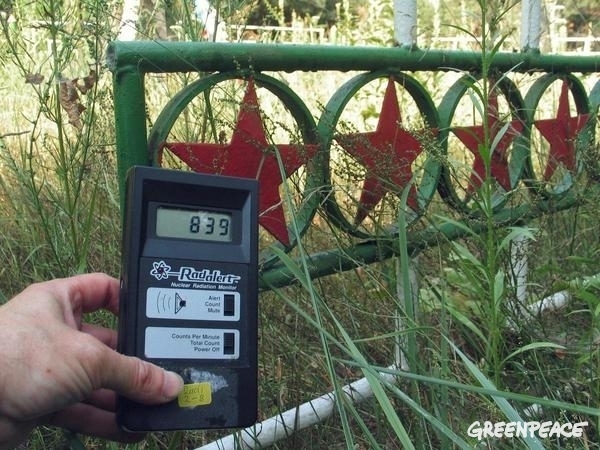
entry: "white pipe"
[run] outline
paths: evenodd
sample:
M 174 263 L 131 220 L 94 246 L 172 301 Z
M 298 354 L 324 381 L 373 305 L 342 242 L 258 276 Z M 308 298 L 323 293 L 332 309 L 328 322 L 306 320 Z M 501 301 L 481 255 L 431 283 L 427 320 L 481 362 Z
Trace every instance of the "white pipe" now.
M 540 46 L 541 28 L 541 22 L 542 18 L 541 13 L 541 0 L 522 0 L 521 7 L 521 50 L 524 51 L 539 50 Z
M 520 317 L 519 321 L 512 317 L 507 318 L 507 327 L 512 330 L 517 330 L 528 322 L 534 317 L 538 316 L 544 312 L 557 310 L 565 306 L 572 298 L 570 292 L 566 291 L 560 291 L 544 298 L 536 302 L 526 306 L 522 303 L 519 303 L 518 309 L 513 309 L 513 313 L 515 317 Z
M 563 307 L 571 300 L 572 296 L 568 291 L 560 291 L 549 296 L 539 301 L 528 306 L 530 313 L 535 315 L 546 311 L 554 311 Z
M 322 422 L 333 414 L 335 403 L 335 392 L 333 391 L 270 418 L 251 427 L 244 429 L 198 448 L 195 450 L 223 450 L 252 449 L 263 448 L 289 436 L 298 431 Z M 343 387 L 342 391 L 352 403 L 359 403 L 373 396 L 373 392 L 366 378 L 362 378 Z M 379 373 L 383 383 L 395 383 L 396 379 L 392 373 Z M 396 364 L 387 368 L 391 371 L 397 370 Z
M 416 0 L 394 0 L 394 38 L 397 44 L 403 47 L 413 47 L 416 45 L 417 23 L 417 9 Z
M 529 310 L 531 313 L 536 314 L 546 311 L 553 311 L 564 307 L 572 298 L 571 292 L 567 290 L 563 290 L 555 293 L 533 304 L 529 305 Z M 580 278 L 571 281 L 570 284 L 574 289 L 580 288 L 585 289 L 592 287 L 600 288 L 600 274 L 596 274 L 594 275 Z
M 573 297 L 570 291 L 566 290 L 563 290 L 550 295 L 535 303 L 528 305 L 526 309 L 522 313 L 526 322 L 532 317 L 548 311 L 554 311 L 566 306 Z M 596 274 L 591 276 L 573 280 L 570 283 L 574 288 L 578 286 L 584 289 L 594 286 L 600 286 L 600 274 Z M 514 327 L 514 324 L 508 323 L 508 327 Z
M 124 0 L 122 17 L 119 25 L 119 29 L 117 37 L 117 40 L 124 41 L 130 41 L 135 40 L 137 32 L 137 25 L 139 17 L 139 12 L 140 0 Z

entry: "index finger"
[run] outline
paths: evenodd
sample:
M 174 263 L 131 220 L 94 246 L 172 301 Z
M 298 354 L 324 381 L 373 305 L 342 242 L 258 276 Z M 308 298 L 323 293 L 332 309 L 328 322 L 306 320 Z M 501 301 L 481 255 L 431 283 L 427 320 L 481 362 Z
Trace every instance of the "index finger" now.
M 115 314 L 118 314 L 119 304 L 119 280 L 102 273 L 93 273 L 78 275 L 68 278 L 52 280 L 44 283 L 41 283 L 37 286 L 47 285 L 43 286 L 58 299 L 69 303 L 73 311 L 80 311 L 84 313 L 91 312 L 101 309 L 105 309 Z

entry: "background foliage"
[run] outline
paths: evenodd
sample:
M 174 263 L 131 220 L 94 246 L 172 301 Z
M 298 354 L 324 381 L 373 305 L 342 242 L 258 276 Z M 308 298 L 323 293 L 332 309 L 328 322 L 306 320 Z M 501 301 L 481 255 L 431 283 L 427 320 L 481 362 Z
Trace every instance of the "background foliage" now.
M 280 256 L 301 281 L 300 285 L 261 294 L 260 359 L 260 417 L 267 418 L 365 375 L 371 379 L 377 395 L 359 406 L 343 404 L 334 418 L 278 444 L 277 448 L 467 448 L 515 448 L 512 440 L 477 443 L 466 435 L 467 425 L 476 420 L 504 421 L 517 415 L 533 420 L 589 421 L 584 438 L 543 442 L 546 448 L 598 448 L 598 408 L 600 393 L 598 337 L 600 333 L 598 283 L 587 275 L 600 273 L 596 185 L 584 178 L 579 185 L 583 202 L 574 210 L 552 214 L 519 228 L 488 227 L 484 234 L 472 233 L 459 242 L 441 242 L 412 261 L 420 285 L 410 287 L 407 255 L 314 281 L 306 279 L 302 264 Z M 122 6 L 119 2 L 97 0 L 45 1 L 2 3 L 0 159 L 0 294 L 5 300 L 31 282 L 95 270 L 118 276 L 120 264 L 120 227 L 110 75 L 104 65 L 106 44 L 117 36 Z M 440 34 L 451 35 L 468 32 L 480 36 L 493 24 L 501 35 L 516 34 L 519 9 L 503 1 L 465 0 L 462 10 L 450 2 L 440 3 Z M 512 237 L 530 237 L 529 298 L 531 302 L 564 288 L 575 298 L 567 309 L 528 317 L 512 306 L 516 298 L 509 265 Z M 338 37 L 347 44 L 389 45 L 393 42 L 391 2 L 381 1 L 370 4 L 368 21 L 349 6 L 338 22 Z M 154 39 L 164 27 L 169 39 L 201 39 L 202 26 L 189 15 L 193 5 L 176 0 L 165 4 L 163 26 L 155 4 L 146 6 L 138 24 L 138 38 Z M 121 448 L 116 444 L 73 436 L 58 430 L 39 428 L 27 444 L 27 448 Z M 215 433 L 158 433 L 133 448 L 193 448 L 221 434 Z M 304 244 L 308 250 L 342 247 L 352 242 L 317 216 Z M 149 122 L 165 101 L 190 80 L 185 76 L 150 79 Z M 378 381 L 380 369 L 391 364 L 399 346 L 409 354 L 409 372 L 394 372 L 401 380 L 395 385 Z M 434 34 L 434 2 L 420 2 L 420 40 Z M 595 1 L 566 1 L 564 16 L 589 17 L 595 13 Z M 321 78 L 309 75 L 304 83 L 319 110 L 329 93 L 316 94 Z M 450 222 L 462 218 L 435 198 L 431 216 Z M 226 18 L 251 6 L 249 2 L 219 2 L 220 13 Z M 418 309 L 413 312 L 403 298 L 418 298 Z M 97 314 L 89 319 L 111 324 L 113 319 Z M 434 76 L 430 91 L 444 93 Z M 482 209 L 484 219 L 491 221 L 491 210 Z M 491 195 L 491 186 L 484 186 L 482 196 Z M 503 12 L 491 19 L 487 11 Z M 399 242 L 405 239 L 400 222 Z M 535 447 L 535 443 L 524 442 L 517 445 Z M 404 328 L 396 328 L 400 317 Z M 498 400 L 501 393 L 508 403 Z

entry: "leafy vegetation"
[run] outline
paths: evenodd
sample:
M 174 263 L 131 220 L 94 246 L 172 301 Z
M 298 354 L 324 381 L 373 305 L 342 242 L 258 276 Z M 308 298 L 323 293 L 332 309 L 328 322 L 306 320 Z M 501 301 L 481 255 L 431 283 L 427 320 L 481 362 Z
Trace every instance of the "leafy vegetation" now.
M 492 155 L 499 141 L 487 131 L 480 149 L 484 173 L 482 185 L 467 203 L 477 219 L 464 221 L 466 215 L 448 207 L 436 194 L 426 216 L 416 221 L 404 213 L 409 191 L 385 197 L 379 213 L 392 223 L 375 223 L 370 230 L 386 227 L 397 230 L 393 242 L 403 251 L 388 260 L 368 265 L 357 262 L 355 269 L 312 280 L 308 277 L 309 253 L 334 247 L 342 250 L 359 241 L 332 226 L 328 217 L 317 216 L 298 247 L 289 255 L 276 250 L 277 259 L 299 280 L 297 284 L 260 293 L 260 418 L 275 416 L 313 398 L 364 377 L 371 386 L 373 397 L 359 404 L 340 400 L 331 419 L 276 444 L 274 448 L 540 448 L 598 448 L 600 389 L 600 301 L 598 280 L 590 275 L 600 273 L 597 207 L 600 196 L 594 180 L 583 172 L 573 184 L 580 203 L 571 210 L 549 214 L 518 226 L 496 226 L 498 187 L 491 176 Z M 0 17 L 3 36 L 0 153 L 1 294 L 5 300 L 33 281 L 97 270 L 119 275 L 120 218 L 110 75 L 104 67 L 105 47 L 118 30 L 119 3 L 104 0 L 72 1 L 46 0 L 32 3 L 13 2 Z M 517 22 L 517 5 L 473 0 L 465 3 L 471 19 L 467 27 L 450 2 L 442 3 L 445 30 L 479 37 L 479 48 L 486 56 L 479 78 L 471 80 L 469 93 L 476 118 L 485 124 L 494 75 L 488 62 Z M 139 444 L 127 446 L 76 436 L 60 430 L 40 428 L 31 436 L 26 448 L 100 448 L 161 449 L 194 448 L 222 436 L 219 432 L 155 433 Z M 510 421 L 517 420 L 588 421 L 584 436 L 570 439 L 489 439 L 480 443 L 466 433 L 473 421 Z M 380 1 L 373 6 L 382 22 L 340 22 L 339 29 L 348 43 L 392 43 L 390 2 Z M 448 224 L 463 229 L 462 239 L 443 239 L 415 256 L 406 252 L 407 230 L 444 227 Z M 150 78 L 149 123 L 169 97 L 190 81 L 191 74 Z M 302 82 L 316 116 L 331 93 L 318 90 L 340 84 L 353 74 L 307 74 Z M 175 1 L 165 19 L 180 39 L 199 39 L 199 24 L 188 18 L 189 4 Z M 513 252 L 519 241 L 527 243 L 529 271 L 526 297 L 518 296 Z M 367 94 L 340 126 L 352 130 L 375 123 L 379 110 L 366 106 Z M 224 124 L 232 124 L 241 93 L 234 81 L 218 95 Z M 561 290 L 573 297 L 568 306 L 555 311 L 530 311 L 533 302 Z M 206 125 L 190 112 L 179 125 L 182 135 L 200 136 Z M 364 175 L 355 160 L 347 156 L 339 158 L 339 175 L 350 171 L 349 186 Z M 297 191 L 304 181 L 295 177 L 284 192 L 287 213 L 298 209 Z M 299 133 L 278 109 L 270 125 L 283 129 L 283 138 L 296 139 Z M 436 155 L 451 168 L 450 180 L 465 180 L 464 163 L 450 155 Z M 450 82 L 438 75 L 426 74 L 438 102 Z M 139 36 L 153 39 L 156 25 L 151 14 L 141 16 Z M 348 187 L 344 213 L 350 219 L 356 208 L 355 192 Z M 245 5 L 228 1 L 222 11 L 238 11 Z M 90 319 L 114 325 L 109 318 L 99 314 Z M 591 154 L 597 150 L 592 143 L 584 150 Z M 519 190 L 507 204 L 522 198 Z M 572 1 L 567 8 L 586 6 Z M 423 7 L 425 17 L 434 10 Z M 464 185 L 459 194 L 470 193 Z

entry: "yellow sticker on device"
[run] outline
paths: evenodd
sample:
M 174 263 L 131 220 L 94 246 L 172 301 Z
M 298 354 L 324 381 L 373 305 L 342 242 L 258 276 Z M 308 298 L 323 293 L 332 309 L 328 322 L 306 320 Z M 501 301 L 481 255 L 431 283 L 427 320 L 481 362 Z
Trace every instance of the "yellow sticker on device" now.
M 178 397 L 178 403 L 179 407 L 191 407 L 209 405 L 212 401 L 212 392 L 211 383 L 207 382 L 202 382 L 200 383 L 186 384 Z

